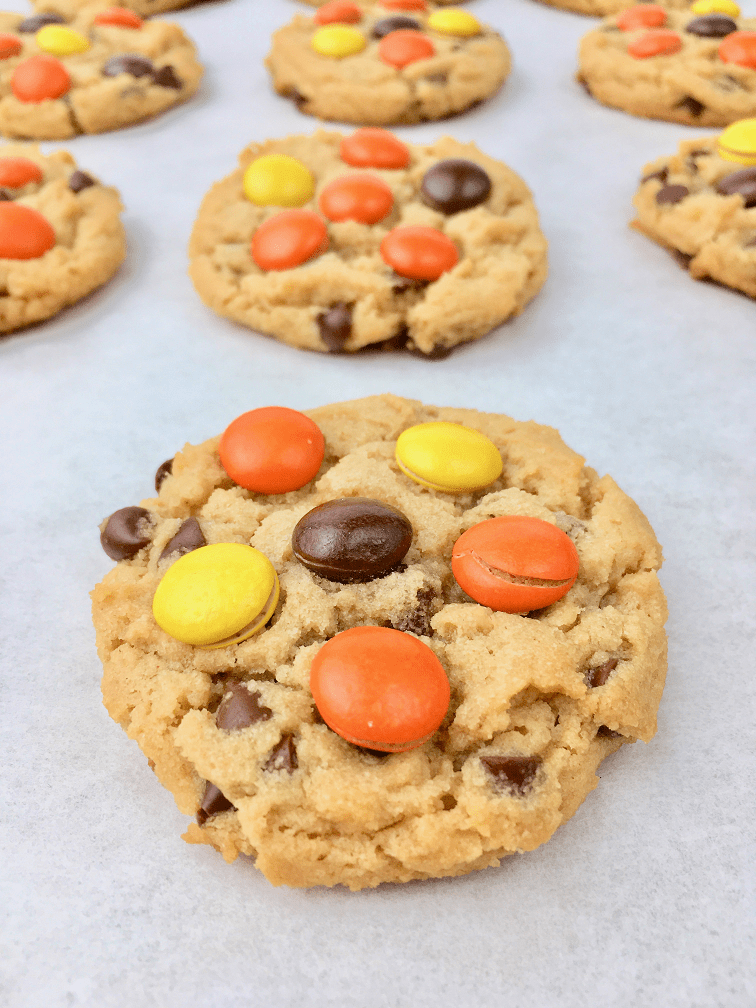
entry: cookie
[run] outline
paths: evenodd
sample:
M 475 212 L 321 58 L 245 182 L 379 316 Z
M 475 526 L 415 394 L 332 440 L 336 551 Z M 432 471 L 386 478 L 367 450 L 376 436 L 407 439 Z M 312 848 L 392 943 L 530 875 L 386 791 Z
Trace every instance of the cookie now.
M 182 8 L 196 2 L 196 0 L 123 0 L 118 9 L 131 11 L 142 17 L 149 17 L 153 15 Z M 36 11 L 42 14 L 53 13 L 61 15 L 66 21 L 73 21 L 83 10 L 94 7 L 92 0 L 32 0 L 32 4 Z
M 79 300 L 111 278 L 125 257 L 125 236 L 119 214 L 122 208 L 118 192 L 77 167 L 72 157 L 65 150 L 43 155 L 34 145 L 8 144 L 0 147 L 0 332 L 8 332 L 45 319 Z
M 232 422 L 221 438 L 185 448 L 159 470 L 159 495 L 117 512 L 101 526 L 103 546 L 118 563 L 92 593 L 106 709 L 139 745 L 184 814 L 196 816 L 184 839 L 217 848 L 228 862 L 247 853 L 272 883 L 298 886 L 343 884 L 355 890 L 384 883 L 464 874 L 544 843 L 594 787 L 600 760 L 629 741 L 652 738 L 665 672 L 665 602 L 657 576 L 661 551 L 646 518 L 608 475 L 600 478 L 550 428 L 466 409 L 438 408 L 386 394 L 301 412 L 275 407 L 253 410 Z M 271 496 L 248 487 L 265 487 L 279 469 L 285 491 Z M 261 628 L 271 598 L 277 598 L 271 620 Z
M 640 186 L 633 200 L 638 216 L 632 225 L 674 253 L 676 258 L 695 279 L 711 279 L 756 298 L 756 119 L 733 125 L 722 137 L 699 138 L 682 142 L 676 155 L 659 159 L 645 167 Z M 727 135 L 736 130 L 743 133 L 745 127 L 750 133 L 750 156 L 741 148 L 737 157 L 727 143 Z M 724 141 L 724 156 L 720 155 Z
M 700 126 L 719 126 L 756 114 L 756 19 L 715 12 L 706 14 L 672 11 L 665 7 L 644 4 L 630 8 L 584 36 L 580 48 L 578 79 L 592 96 L 603 103 L 638 116 Z M 714 0 L 718 8 L 731 0 Z
M 511 316 L 518 314 L 542 286 L 546 275 L 546 244 L 528 188 L 506 165 L 483 154 L 474 146 L 446 137 L 428 145 L 406 144 L 384 130 L 364 129 L 348 137 L 324 131 L 249 146 L 240 156 L 238 169 L 211 189 L 202 203 L 190 243 L 190 275 L 201 298 L 218 313 L 297 347 L 326 352 L 352 352 L 365 348 L 409 348 L 427 356 L 443 356 L 455 345 L 480 337 Z M 284 259 L 270 258 L 270 243 L 279 228 L 293 227 Z
M 142 22 L 136 15 L 119 7 L 96 11 L 91 8 L 69 23 L 59 14 L 40 14 L 25 18 L 15 13 L 0 13 L 0 133 L 13 138 L 64 139 L 83 133 L 98 133 L 126 126 L 158 114 L 189 98 L 197 90 L 202 74 L 193 46 L 178 25 L 159 21 Z
M 366 8 L 336 0 L 310 17 L 299 15 L 273 35 L 271 50 L 266 60 L 277 93 L 293 99 L 301 112 L 323 119 L 365 125 L 411 124 L 458 114 L 497 92 L 512 67 L 508 48 L 500 35 L 463 10 L 414 10 L 396 13 L 394 9 L 378 5 Z
M 620 14 L 627 6 L 627 0 L 539 0 L 550 6 L 563 10 L 595 17 L 605 17 Z M 669 0 L 664 6 L 671 9 L 682 9 L 688 7 L 688 0 Z M 705 3 L 712 0 L 701 0 Z M 713 0 L 714 3 L 720 0 Z

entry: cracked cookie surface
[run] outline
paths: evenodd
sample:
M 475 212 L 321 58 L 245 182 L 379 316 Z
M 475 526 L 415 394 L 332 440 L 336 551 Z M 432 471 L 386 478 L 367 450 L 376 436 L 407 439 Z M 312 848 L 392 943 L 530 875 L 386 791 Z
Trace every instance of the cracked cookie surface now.
M 184 814 L 199 814 L 184 839 L 214 846 L 228 861 L 247 853 L 273 884 L 373 886 L 383 882 L 458 875 L 497 864 L 503 856 L 543 844 L 595 786 L 598 763 L 624 743 L 652 737 L 665 674 L 665 601 L 656 574 L 662 555 L 648 521 L 608 475 L 600 478 L 550 428 L 465 409 L 437 408 L 386 394 L 308 411 L 325 435 L 325 459 L 315 479 L 300 490 L 270 498 L 234 486 L 219 462 L 217 438 L 178 452 L 156 498 L 145 500 L 144 547 L 112 570 L 92 594 L 106 708 L 139 745 Z M 428 742 L 408 752 L 379 755 L 351 744 L 325 726 L 314 705 L 309 686 L 309 668 L 324 643 L 340 631 L 363 625 L 389 626 L 417 636 L 437 655 L 451 683 L 451 705 L 441 727 Z M 205 543 L 249 543 L 268 556 L 279 576 L 282 593 L 269 627 L 238 646 L 207 651 L 181 643 L 162 632 L 152 618 L 151 599 L 168 563 L 160 554 L 190 517 L 198 523 Z M 577 580 L 560 602 L 526 616 L 493 611 L 471 601 L 451 576 L 451 548 L 463 530 L 502 514 L 531 516 L 555 524 L 572 538 L 581 561 Z M 296 562 L 290 540 L 297 522 L 316 505 L 341 497 L 371 497 L 397 508 L 410 520 L 415 535 L 401 568 L 367 583 L 345 584 L 326 580 Z M 393 455 L 398 434 L 415 424 L 440 420 L 463 424 L 487 434 L 502 454 L 503 474 L 484 490 L 454 495 L 424 488 L 401 473 Z M 241 693 L 245 700 L 246 726 L 235 731 L 218 706 Z

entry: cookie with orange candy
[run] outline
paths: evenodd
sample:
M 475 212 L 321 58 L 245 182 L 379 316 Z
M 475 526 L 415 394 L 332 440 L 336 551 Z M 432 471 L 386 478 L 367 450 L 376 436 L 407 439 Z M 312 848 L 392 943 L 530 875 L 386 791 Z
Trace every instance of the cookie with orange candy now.
M 122 208 L 118 192 L 77 167 L 72 157 L 65 150 L 43 155 L 35 144 L 8 144 L 0 146 L 0 321 L 0 333 L 8 332 L 51 317 L 65 307 L 78 301 L 111 278 L 125 257 L 125 238 L 120 216 Z
M 17 139 L 64 139 L 83 133 L 98 133 L 120 128 L 158 114 L 187 99 L 197 90 L 203 71 L 196 58 L 194 46 L 178 25 L 156 20 L 145 21 L 127 8 L 90 6 L 68 18 L 54 12 L 24 16 L 13 13 L 0 13 L 0 134 Z
M 118 510 L 101 524 L 101 544 L 116 564 L 92 594 L 106 708 L 139 745 L 182 812 L 193 817 L 184 839 L 216 848 L 228 862 L 247 853 L 275 886 L 345 885 L 352 889 L 469 872 L 498 864 L 502 857 L 543 844 L 596 785 L 601 759 L 628 742 L 651 739 L 665 673 L 665 602 L 656 574 L 662 554 L 646 518 L 609 476 L 600 477 L 549 428 L 467 409 L 439 408 L 387 395 L 308 410 L 255 405 L 231 422 L 221 437 L 185 447 L 157 469 L 156 496 Z
M 409 144 L 383 129 L 367 127 L 346 136 L 326 131 L 250 145 L 240 156 L 238 169 L 211 189 L 200 208 L 190 244 L 190 273 L 201 299 L 220 314 L 297 347 L 326 352 L 354 352 L 364 348 L 391 349 L 405 346 L 428 357 L 445 356 L 454 346 L 478 338 L 523 309 L 540 288 L 546 277 L 546 244 L 530 194 L 522 180 L 504 164 L 485 155 L 474 146 L 445 137 L 429 145 Z
M 266 60 L 277 93 L 293 99 L 300 111 L 323 119 L 370 126 L 407 124 L 439 119 L 459 113 L 495 94 L 510 72 L 511 58 L 506 44 L 498 32 L 480 22 L 474 15 L 460 8 L 435 8 L 421 0 L 397 0 L 365 6 L 349 0 L 331 0 L 310 17 L 300 14 L 273 35 L 271 50 Z
M 735 121 L 756 115 L 756 18 L 743 17 L 735 0 L 697 0 L 688 11 L 671 10 L 666 6 L 643 3 L 627 8 L 584 36 L 580 46 L 578 80 L 590 95 L 605 104 L 637 116 L 699 126 L 724 126 Z

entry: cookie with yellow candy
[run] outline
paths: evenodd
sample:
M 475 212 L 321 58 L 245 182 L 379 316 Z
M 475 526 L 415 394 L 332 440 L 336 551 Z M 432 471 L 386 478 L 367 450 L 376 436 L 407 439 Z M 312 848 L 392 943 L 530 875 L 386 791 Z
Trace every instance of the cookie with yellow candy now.
M 402 432 L 397 441 L 395 455 L 398 466 L 406 476 L 425 487 L 446 493 L 462 493 L 481 489 L 491 484 L 500 476 L 503 466 L 501 455 L 493 442 L 479 431 L 463 425 L 444 422 L 431 422 L 411 427 Z

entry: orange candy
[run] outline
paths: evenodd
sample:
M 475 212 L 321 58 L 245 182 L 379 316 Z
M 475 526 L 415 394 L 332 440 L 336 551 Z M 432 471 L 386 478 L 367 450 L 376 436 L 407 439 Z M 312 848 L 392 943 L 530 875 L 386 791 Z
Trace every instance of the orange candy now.
M 314 16 L 315 23 L 319 25 L 338 23 L 354 24 L 359 22 L 363 16 L 359 7 L 351 0 L 332 0 L 318 9 Z
M 381 0 L 381 5 L 387 9 L 394 10 L 425 11 L 427 7 L 425 0 Z
M 264 270 L 285 270 L 299 266 L 317 254 L 325 251 L 328 246 L 328 238 L 325 224 L 321 218 L 312 211 L 289 208 L 265 221 L 254 234 L 251 247 L 251 254 L 257 265 Z
M 414 62 L 430 58 L 435 54 L 435 48 L 430 38 L 418 31 L 407 29 L 401 29 L 389 33 L 379 42 L 378 51 L 380 58 L 386 63 L 400 69 Z
M 522 516 L 505 516 L 484 521 L 472 527 L 457 540 L 452 551 L 452 572 L 459 585 L 475 601 L 496 611 L 515 613 L 526 612 L 542 608 L 562 598 L 575 581 L 579 566 L 579 558 L 572 540 L 556 526 L 539 519 Z
M 112 7 L 101 12 L 95 16 L 94 21 L 95 24 L 137 29 L 141 28 L 144 23 L 140 17 L 131 11 L 121 7 Z
M 242 414 L 228 426 L 221 437 L 218 449 L 221 463 L 232 480 L 246 489 L 263 494 L 280 494 L 300 489 L 316 475 L 324 458 L 325 442 L 321 429 L 310 419 L 300 412 L 284 407 L 262 407 Z
M 21 157 L 0 157 L 0 186 L 11 188 L 19 188 L 31 182 L 42 182 L 43 172 L 39 165 L 27 158 Z
M 0 59 L 8 58 L 16 55 L 21 52 L 22 48 L 21 40 L 17 37 L 10 34 L 2 33 L 0 36 Z
M 319 207 L 323 214 L 332 221 L 352 220 L 365 224 L 376 224 L 389 214 L 393 206 L 393 195 L 389 186 L 378 177 L 367 174 L 359 174 L 338 177 L 325 186 L 319 198 Z
M 55 245 L 55 232 L 47 220 L 37 211 L 24 205 L 9 201 L 2 201 L 0 205 L 0 259 L 28 260 L 41 257 Z
M 412 279 L 434 281 L 457 264 L 459 256 L 456 246 L 446 235 L 435 229 L 423 226 L 399 227 L 390 232 L 381 242 L 380 249 L 383 259 L 398 275 Z
M 412 635 L 392 629 L 375 626 L 360 626 L 339 633 L 322 647 L 313 660 L 310 676 L 310 686 L 318 711 L 332 730 L 351 743 L 385 752 L 403 752 L 420 746 L 436 732 L 445 717 L 450 702 L 450 687 L 444 669 L 431 649 Z
M 350 136 L 344 138 L 340 145 L 340 156 L 343 161 L 355 167 L 372 167 L 386 169 L 398 169 L 407 167 L 410 161 L 410 150 L 397 137 L 383 129 L 367 127 L 358 130 Z
M 662 55 L 668 55 L 679 51 L 683 45 L 679 35 L 673 31 L 660 29 L 646 32 L 641 36 L 631 41 L 628 45 L 628 53 L 632 56 L 639 59 Z
M 666 22 L 667 14 L 664 8 L 654 5 L 642 5 L 629 8 L 621 13 L 617 19 L 617 26 L 623 31 L 630 31 L 642 28 L 648 28 L 659 27 Z
M 748 31 L 736 31 L 724 38 L 718 49 L 719 56 L 724 62 L 731 63 L 754 69 L 756 69 L 756 32 Z
M 39 103 L 45 100 L 59 98 L 69 90 L 71 85 L 69 74 L 61 62 L 53 56 L 42 54 L 36 54 L 18 65 L 14 70 L 11 80 L 12 91 L 20 101 L 30 103 Z

